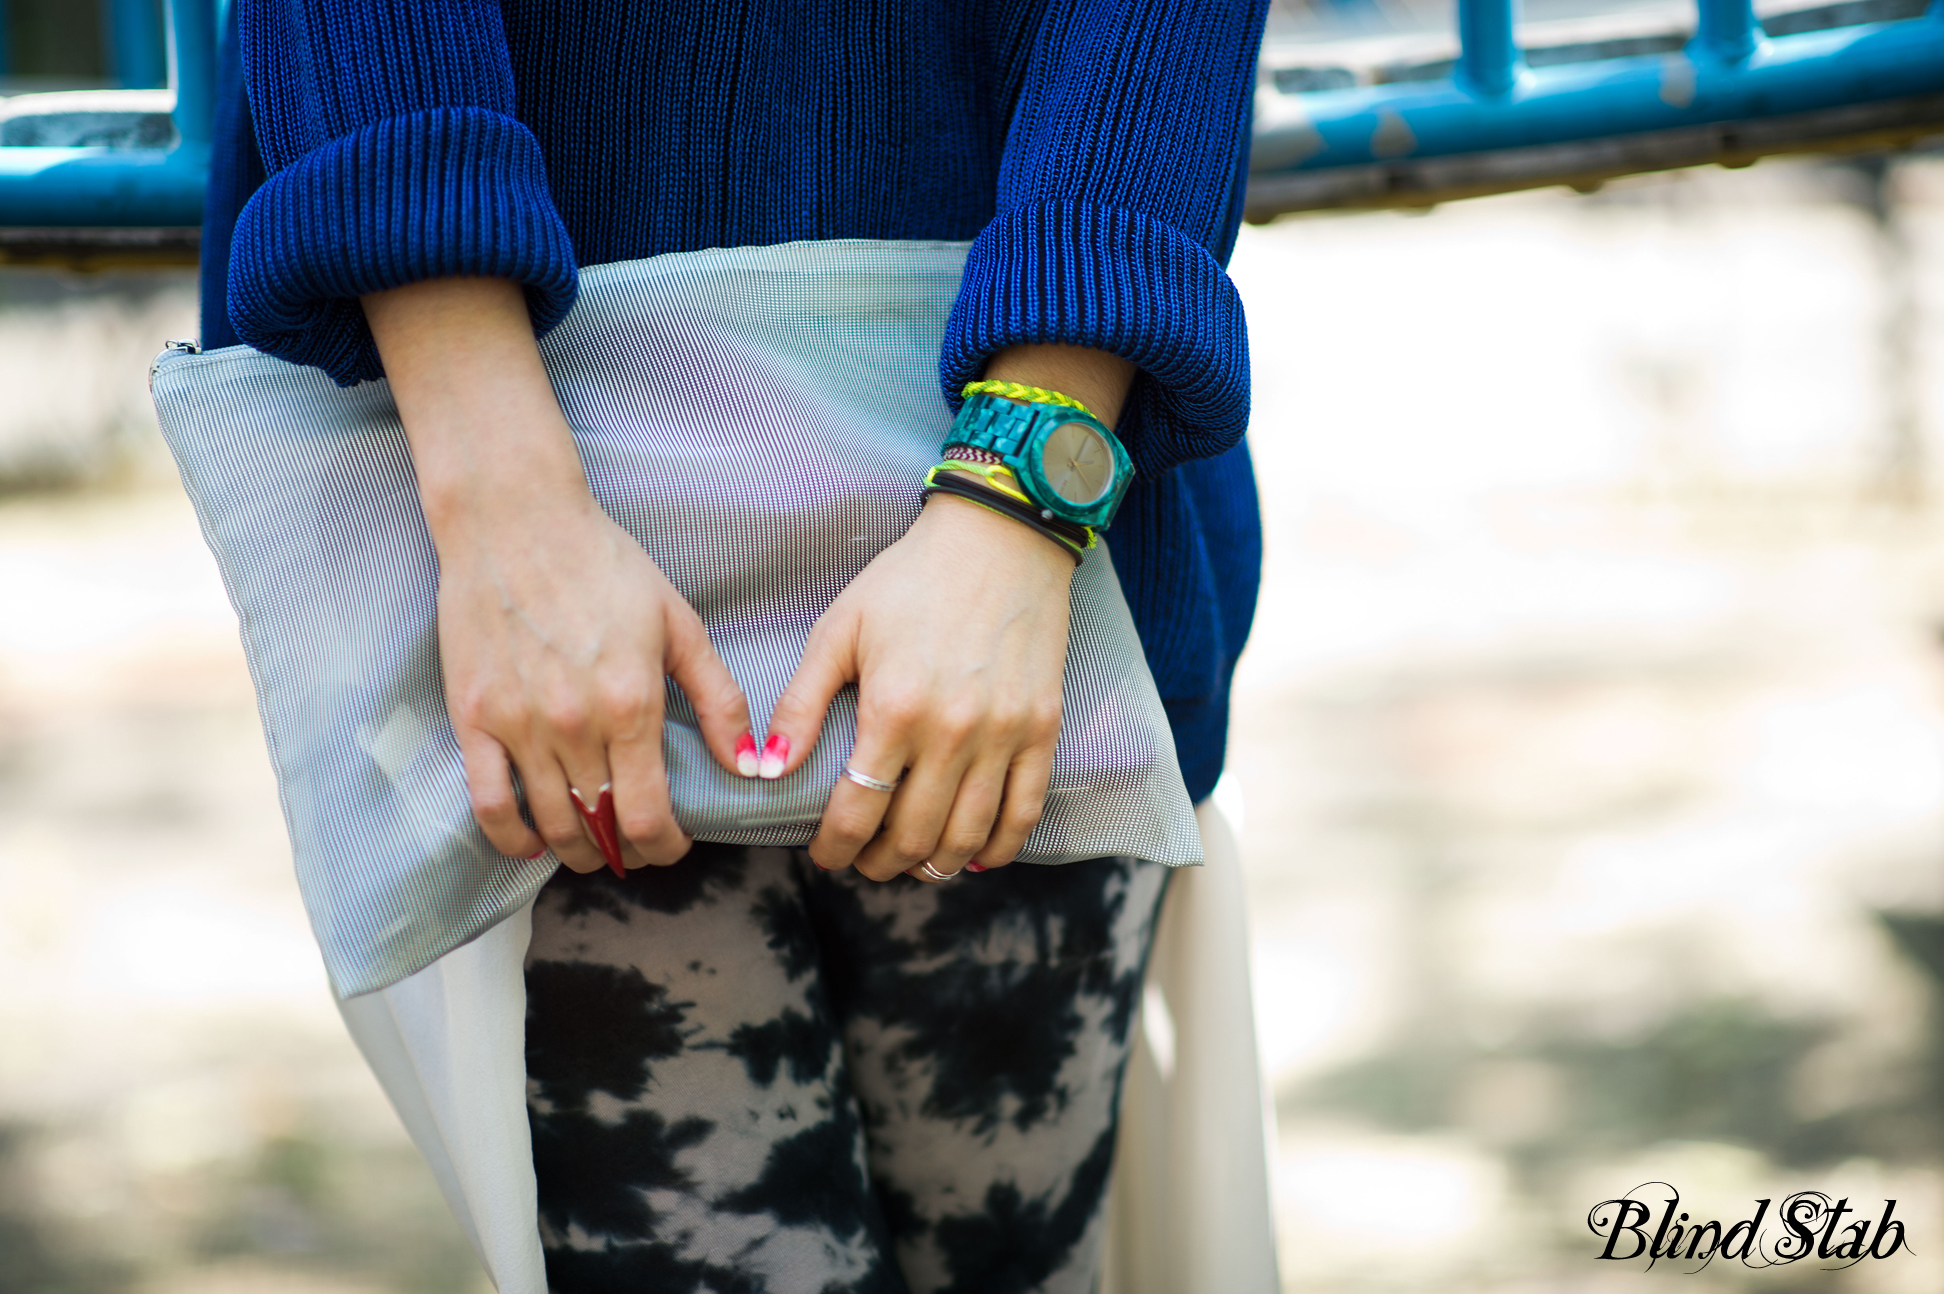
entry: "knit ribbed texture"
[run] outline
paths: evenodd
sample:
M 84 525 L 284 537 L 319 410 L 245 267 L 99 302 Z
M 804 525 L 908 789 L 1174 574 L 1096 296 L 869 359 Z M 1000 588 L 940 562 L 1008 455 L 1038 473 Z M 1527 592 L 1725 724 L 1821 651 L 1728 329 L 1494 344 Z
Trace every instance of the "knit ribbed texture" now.
M 235 29 L 235 8 L 232 4 L 220 49 L 214 124 L 215 154 L 205 199 L 201 247 L 202 344 L 206 350 L 233 345 L 240 342 L 225 307 L 231 246 L 235 225 L 245 204 L 266 178 L 244 89 Z
M 1058 201 L 1007 214 L 993 221 L 974 243 L 941 358 L 941 384 L 955 407 L 962 387 L 980 372 L 989 356 L 1011 346 L 1054 341 L 1105 350 L 1131 360 L 1143 378 L 1120 429 L 1140 473 L 1156 477 L 1182 461 L 1224 452 L 1238 441 L 1246 428 L 1248 403 L 1247 341 L 1242 308 L 1232 282 L 1202 242 L 1140 213 Z
M 1240 304 L 1222 269 L 1236 229 L 1262 0 L 686 0 L 503 0 L 237 0 L 233 6 L 251 112 L 238 111 L 232 84 L 219 129 L 207 248 L 231 245 L 227 274 L 206 274 L 206 336 L 228 334 L 350 384 L 381 372 L 356 296 L 441 275 L 493 275 L 521 281 L 542 330 L 571 305 L 577 267 L 705 248 L 844 238 L 975 240 L 963 291 L 941 355 L 941 383 L 955 390 L 1004 345 L 1057 340 L 1119 352 L 1142 368 L 1120 428 L 1141 474 L 1109 538 L 1198 799 L 1219 771 L 1228 677 L 1253 604 L 1259 531 L 1246 457 L 1227 455 L 1247 424 L 1247 356 Z M 225 222 L 253 176 L 251 117 L 271 179 L 250 197 L 229 241 Z M 1223 468 L 1168 470 L 1220 455 Z
M 383 120 L 316 149 L 270 177 L 245 207 L 233 237 L 229 306 L 243 342 L 293 362 L 320 367 L 346 385 L 384 375 L 357 297 L 433 277 L 497 276 L 523 283 L 536 328 L 544 333 L 563 317 L 575 298 L 576 268 L 568 233 L 549 197 L 544 158 L 527 127 L 508 117 L 471 107 L 431 110 Z

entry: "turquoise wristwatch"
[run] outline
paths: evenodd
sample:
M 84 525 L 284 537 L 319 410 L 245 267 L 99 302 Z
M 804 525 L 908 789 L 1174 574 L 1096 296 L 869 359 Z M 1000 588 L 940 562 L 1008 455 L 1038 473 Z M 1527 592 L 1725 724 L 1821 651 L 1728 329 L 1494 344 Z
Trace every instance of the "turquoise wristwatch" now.
M 945 441 L 946 446 L 962 445 L 994 455 L 1012 471 L 1027 495 L 1049 516 L 1084 526 L 1107 527 L 1135 471 L 1129 456 L 1110 428 L 1082 410 L 1050 403 L 1021 403 L 1003 396 L 983 393 L 967 397 Z

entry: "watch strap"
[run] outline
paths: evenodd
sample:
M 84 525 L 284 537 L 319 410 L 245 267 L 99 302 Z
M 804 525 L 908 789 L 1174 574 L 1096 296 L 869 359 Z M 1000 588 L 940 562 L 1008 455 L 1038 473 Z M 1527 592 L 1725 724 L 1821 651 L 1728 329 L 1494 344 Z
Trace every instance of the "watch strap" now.
M 1021 403 L 1002 393 L 977 392 L 967 398 L 945 439 L 947 451 L 982 460 L 989 456 L 1011 469 L 1021 490 L 1045 511 L 1077 526 L 1108 526 L 1133 474 L 1132 460 L 1111 430 L 1071 400 L 1063 404 Z M 1103 441 L 1114 462 L 1106 493 L 1088 504 L 1079 504 L 1065 498 L 1045 479 L 1044 464 L 1035 455 L 1060 426 L 1080 422 Z

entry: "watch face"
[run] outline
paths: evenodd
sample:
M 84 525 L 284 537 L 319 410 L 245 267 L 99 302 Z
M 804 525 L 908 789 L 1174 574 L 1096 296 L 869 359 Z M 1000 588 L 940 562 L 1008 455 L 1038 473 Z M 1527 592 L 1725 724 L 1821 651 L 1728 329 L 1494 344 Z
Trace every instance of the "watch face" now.
M 1061 498 L 1074 505 L 1090 505 L 1105 496 L 1113 483 L 1115 463 L 1111 447 L 1097 431 L 1084 423 L 1070 422 L 1056 427 L 1045 439 L 1041 453 L 1044 476 L 1047 483 Z

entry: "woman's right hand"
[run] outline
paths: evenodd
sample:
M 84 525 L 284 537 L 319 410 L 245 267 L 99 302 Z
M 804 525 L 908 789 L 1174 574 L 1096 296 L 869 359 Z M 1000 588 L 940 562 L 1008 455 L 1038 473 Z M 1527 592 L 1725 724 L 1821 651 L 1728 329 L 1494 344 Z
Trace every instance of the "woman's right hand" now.
M 448 706 L 464 760 L 475 815 L 492 845 L 511 857 L 537 856 L 546 847 L 575 871 L 593 871 L 604 862 L 569 789 L 594 809 L 600 788 L 610 783 L 626 866 L 664 865 L 682 858 L 691 843 L 672 816 L 662 745 L 665 674 L 682 686 L 713 756 L 728 770 L 755 773 L 747 702 L 715 652 L 698 616 L 633 538 L 607 517 L 589 493 L 576 449 L 539 358 L 521 289 L 503 280 L 446 278 L 370 295 L 363 300 L 412 449 L 424 512 L 439 558 L 438 627 Z M 537 833 L 521 817 L 509 769 L 517 768 Z

